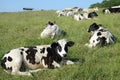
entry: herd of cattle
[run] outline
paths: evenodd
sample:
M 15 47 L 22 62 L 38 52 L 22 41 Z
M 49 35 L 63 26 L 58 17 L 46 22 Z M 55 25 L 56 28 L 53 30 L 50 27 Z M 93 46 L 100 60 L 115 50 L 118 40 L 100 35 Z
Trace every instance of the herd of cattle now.
M 67 9 L 63 10 L 60 10 L 56 11 L 56 12 L 58 16 L 58 17 L 63 16 L 72 16 L 74 20 L 80 21 L 78 20 L 80 20 L 93 18 L 98 16 L 99 15 L 95 12 L 98 11 L 98 8 L 92 8 L 94 9 L 89 9 L 77 10 L 78 11 L 74 10 L 65 10 Z
M 62 10 L 57 10 L 56 12 L 58 16 L 58 17 L 63 16 L 72 16 L 74 20 L 81 21 L 79 20 L 87 19 L 91 19 L 98 16 L 98 14 L 96 13 L 99 9 L 96 7 L 97 8 L 83 9 L 73 9 L 69 8 Z M 103 13 L 105 14 L 116 13 L 120 13 L 120 5 L 118 6 L 114 6 L 109 8 L 103 9 Z
M 53 42 L 53 43 L 49 45 L 45 45 L 21 47 L 14 49 L 11 50 L 4 55 L 1 61 L 1 65 L 4 70 L 8 73 L 10 73 L 13 75 L 17 75 L 15 74 L 21 75 L 25 75 L 32 76 L 31 72 L 36 72 L 42 70 L 46 69 L 44 68 L 51 68 L 49 69 L 58 68 L 60 67 L 60 63 L 63 61 L 63 62 L 68 65 L 69 64 L 74 64 L 74 62 L 70 60 L 66 60 L 62 61 L 64 60 L 62 59 L 67 56 L 68 51 L 68 47 L 70 47 L 74 45 L 74 42 L 72 41 L 68 41 L 65 39 L 61 39 L 56 42 Z M 103 28 L 101 24 L 93 23 L 89 26 L 88 31 L 91 35 L 89 39 L 89 43 L 87 43 L 84 45 L 90 48 L 97 46 L 99 43 L 101 46 L 110 44 L 115 42 L 115 38 L 113 34 L 109 31 Z M 66 32 L 60 29 L 58 25 L 54 22 L 49 21 L 46 25 L 42 32 L 41 32 L 40 36 L 42 39 L 45 38 L 52 38 L 52 39 L 56 37 L 56 36 L 65 35 Z M 58 17 L 59 17 L 62 15 L 70 16 L 70 15 L 74 16 L 74 19 L 79 20 L 77 21 L 84 19 L 93 18 L 94 16 L 98 16 L 96 12 L 95 11 L 87 13 L 86 12 L 82 14 L 74 14 L 74 12 L 72 11 L 57 11 Z M 118 7 L 113 7 L 103 10 L 106 14 L 106 10 L 112 13 L 115 12 L 120 12 L 120 8 Z

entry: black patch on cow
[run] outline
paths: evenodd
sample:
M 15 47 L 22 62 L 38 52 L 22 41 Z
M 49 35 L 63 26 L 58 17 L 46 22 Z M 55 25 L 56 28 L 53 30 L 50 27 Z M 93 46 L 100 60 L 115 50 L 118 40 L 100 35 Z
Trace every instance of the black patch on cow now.
M 23 53 L 24 49 L 22 48 L 23 49 L 19 49 L 21 50 L 20 54 L 23 55 Z
M 22 49 L 19 50 L 24 51 L 23 47 Z
M 107 45 L 106 38 L 105 37 L 101 37 L 100 40 L 100 45 L 103 46 Z
M 50 21 L 47 23 L 52 26 L 54 25 L 54 23 Z
M 8 58 L 4 57 L 1 62 L 1 64 L 2 68 L 6 69 L 6 67 L 5 62 L 8 60 L 6 59 Z
M 10 61 L 14 60 L 9 56 L 8 57 L 8 61 L 12 62 Z
M 47 48 L 47 53 L 48 51 L 47 57 L 42 57 L 43 61 L 44 59 L 45 65 L 48 65 L 48 68 L 53 69 L 55 67 L 52 65 L 53 61 L 57 61 L 55 62 L 60 63 L 62 60 L 61 56 L 57 53 L 58 48 L 60 50 L 59 48 L 60 48 L 60 45 L 57 44 L 59 43 L 54 43 L 51 45 L 52 46 Z M 59 47 L 58 47 L 58 46 L 59 46 Z
M 115 43 L 115 36 L 113 35 L 112 34 L 111 38 Z
M 108 30 L 102 29 L 98 30 L 102 32 L 104 32 Z
M 98 36 L 102 35 L 101 32 L 98 32 L 97 35 Z
M 75 44 L 73 41 L 68 41 L 67 44 L 67 46 L 71 47 L 72 46 Z
M 44 60 L 46 66 L 47 64 L 48 66 L 48 68 L 53 69 L 55 67 L 52 65 L 53 59 L 54 61 L 53 56 L 53 52 L 49 46 L 47 49 L 48 55 L 47 53 L 47 57 L 42 56 L 44 57 L 41 58 Z
M 20 68 L 20 71 L 26 71 L 26 67 L 23 61 Z
M 98 42 L 100 39 L 100 37 L 98 37 L 97 40 Z
M 50 53 L 52 55 L 54 60 L 58 63 L 60 63 L 62 59 L 62 57 L 58 54 L 57 50 L 58 52 L 58 45 L 60 47 L 59 43 L 54 43 L 50 46 L 52 47 L 47 49 L 49 55 Z M 62 49 L 62 48 L 61 47 L 61 49 Z M 60 49 L 60 51 L 61 51 L 61 50 Z
M 117 8 L 108 8 L 108 10 L 112 13 L 116 13 L 120 12 L 120 8 L 119 7 Z
M 43 61 L 44 60 L 46 66 L 47 64 L 49 69 L 54 69 L 54 66 L 52 65 L 53 61 L 53 57 L 51 55 L 47 55 L 47 57 L 42 57 Z
M 99 15 L 95 12 L 91 12 L 88 14 L 88 18 L 98 17 L 97 16 Z
M 96 40 L 93 40 L 93 44 L 95 41 Z
M 102 32 L 105 30 L 103 29 L 98 30 Z
M 20 54 L 23 55 L 23 52 L 21 50 Z
M 72 41 L 68 41 L 66 45 L 65 46 L 64 50 L 68 53 L 68 47 L 70 47 L 74 45 L 74 42 Z
M 45 52 L 45 48 L 41 48 L 43 49 L 40 49 L 40 53 L 44 53 Z
M 83 14 L 79 14 L 82 16 L 83 16 Z
M 35 55 L 37 51 L 35 48 L 37 47 L 29 47 L 27 51 L 26 52 L 27 54 L 26 59 L 30 61 L 28 62 L 34 64 L 36 63 L 35 60 Z
M 1 61 L 1 64 L 2 68 L 3 68 L 7 70 L 12 70 L 12 67 L 6 67 L 6 64 L 4 63 L 8 62 L 6 61 L 10 59 L 11 62 L 11 60 L 10 57 L 6 58 L 8 57 L 4 57 Z

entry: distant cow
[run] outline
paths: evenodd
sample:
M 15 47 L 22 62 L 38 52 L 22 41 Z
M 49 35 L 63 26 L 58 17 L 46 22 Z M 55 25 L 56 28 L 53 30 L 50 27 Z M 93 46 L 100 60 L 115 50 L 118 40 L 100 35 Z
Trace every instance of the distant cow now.
M 87 19 L 93 18 L 98 16 L 99 15 L 95 12 L 92 12 L 88 13 L 83 13 L 84 18 Z
M 89 13 L 77 14 L 74 15 L 73 18 L 78 21 L 84 19 L 90 19 L 98 16 L 99 15 L 95 12 L 91 12 Z
M 66 16 L 67 12 L 64 10 L 57 10 L 56 12 L 58 15 L 58 17 L 62 16 Z
M 66 57 L 68 54 L 68 47 L 70 47 L 74 45 L 74 42 L 72 41 L 68 41 L 64 39 L 61 39 L 56 42 L 54 42 L 50 45 L 40 45 L 36 46 L 22 47 L 10 50 L 7 54 L 4 55 L 1 61 L 1 65 L 3 69 L 7 72 L 12 74 L 13 75 L 23 75 L 32 76 L 31 73 L 32 72 L 36 72 L 42 69 L 49 68 L 49 69 L 58 68 L 60 67 L 60 64 L 64 57 Z M 69 60 L 67 60 L 66 59 L 65 64 L 73 64 L 75 63 Z
M 89 13 L 92 12 L 98 11 L 98 7 L 94 8 L 84 9 L 81 11 Z
M 74 14 L 73 16 L 74 20 L 79 21 L 85 18 L 83 16 L 82 14 Z
M 111 8 L 103 9 L 103 13 L 107 14 L 108 13 L 119 13 L 120 11 L 120 7 L 115 7 Z

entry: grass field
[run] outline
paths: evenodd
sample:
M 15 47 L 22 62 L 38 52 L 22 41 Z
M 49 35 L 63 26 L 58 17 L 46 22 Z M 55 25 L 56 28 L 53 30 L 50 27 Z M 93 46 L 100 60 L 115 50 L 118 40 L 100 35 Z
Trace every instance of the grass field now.
M 62 65 L 62 67 L 58 69 L 49 69 L 35 73 L 33 73 L 34 77 L 20 76 L 13 76 L 4 72 L 2 68 L 0 66 L 0 80 L 120 80 L 120 14 L 106 14 L 108 15 L 102 14 L 101 10 L 98 13 L 99 17 L 91 20 L 74 21 L 71 17 L 57 17 L 55 11 L 50 10 L 52 11 L 40 11 L 24 12 L 4 13 L 0 13 L 0 60 L 4 54 L 11 49 L 23 46 L 27 46 L 45 44 L 50 44 L 55 41 L 59 39 L 64 38 L 68 40 L 68 41 L 71 40 L 75 42 L 75 45 L 69 49 L 69 53 L 68 58 L 72 60 L 77 61 L 77 64 L 73 65 Z M 88 42 L 89 33 L 87 31 L 88 27 L 94 22 L 101 24 L 107 29 L 113 33 L 117 39 L 115 44 L 109 45 L 111 46 L 101 47 L 97 47 L 90 49 L 83 45 Z M 54 39 L 41 39 L 40 37 L 40 33 L 45 26 L 48 21 L 55 21 L 58 26 L 63 30 L 67 32 L 67 35 L 65 36 L 58 37 Z

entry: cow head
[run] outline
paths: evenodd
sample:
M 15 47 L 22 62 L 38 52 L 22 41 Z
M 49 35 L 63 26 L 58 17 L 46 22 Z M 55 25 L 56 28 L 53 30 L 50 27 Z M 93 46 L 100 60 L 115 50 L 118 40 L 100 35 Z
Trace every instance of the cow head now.
M 99 29 L 99 25 L 95 24 L 97 23 L 92 23 L 94 24 L 91 24 L 88 30 L 88 32 L 92 32 L 92 33 L 97 30 Z
M 50 21 L 47 21 L 49 22 L 45 25 L 48 26 L 48 25 L 53 26 L 55 24 L 55 20 L 54 22 Z
M 51 48 L 54 50 L 56 50 L 54 51 L 62 57 L 66 57 L 68 52 L 68 47 L 70 47 L 74 45 L 74 42 L 72 41 L 67 41 L 64 39 L 60 39 L 62 40 L 57 40 L 59 41 L 55 43 L 55 41 L 51 46 Z
M 98 16 L 99 15 L 95 12 L 91 12 L 88 14 L 88 18 L 93 18 Z

